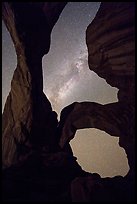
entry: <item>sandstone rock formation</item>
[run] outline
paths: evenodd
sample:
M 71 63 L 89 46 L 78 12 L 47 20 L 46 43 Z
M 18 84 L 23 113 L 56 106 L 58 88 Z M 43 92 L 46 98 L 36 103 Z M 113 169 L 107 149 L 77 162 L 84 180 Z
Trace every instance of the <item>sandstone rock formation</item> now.
M 57 115 L 53 110 L 50 103 L 43 91 L 42 62 L 43 55 L 48 53 L 50 46 L 50 35 L 53 27 L 67 2 L 43 2 L 37 3 L 29 2 L 25 3 L 9 2 L 3 2 L 3 6 L 2 11 L 3 19 L 9 31 L 14 43 L 17 55 L 17 67 L 14 73 L 11 85 L 11 89 L 5 105 L 2 121 L 3 131 L 2 141 L 3 175 L 3 201 L 42 201 L 46 202 L 69 201 L 75 202 L 104 201 L 133 201 L 134 197 L 134 102 L 134 4 L 131 2 L 125 3 L 102 3 L 100 8 L 93 22 L 88 26 L 86 38 L 89 55 L 89 65 L 90 69 L 95 71 L 99 76 L 105 78 L 110 85 L 119 88 L 118 99 L 120 100 L 116 103 L 103 105 L 91 102 L 74 103 L 63 109 L 61 114 L 62 115 L 58 126 Z M 103 130 L 113 136 L 117 136 L 120 138 L 119 143 L 126 151 L 130 167 L 128 175 L 124 177 L 120 176 L 112 178 L 108 178 L 102 179 L 99 175 L 86 172 L 79 166 L 68 142 L 75 136 L 76 129 L 89 128 L 89 127 Z
M 38 143 L 49 151 L 54 148 L 54 143 L 56 140 L 53 135 L 57 124 L 57 115 L 53 111 L 50 103 L 43 92 L 42 60 L 44 54 L 48 53 L 50 45 L 50 34 L 54 25 L 56 22 L 62 10 L 66 4 L 65 2 L 62 3 L 58 2 L 54 3 L 50 2 L 42 3 L 20 3 L 14 2 L 8 3 L 4 2 L 3 5 L 3 19 L 9 31 L 13 41 L 17 55 L 17 66 L 11 84 L 11 90 L 6 102 L 3 114 L 3 121 L 2 139 L 3 165 L 7 167 L 14 163 L 16 163 L 21 154 L 30 154 L 32 149 L 31 147 L 37 145 Z M 22 149 L 22 153 L 21 153 L 20 149 Z
M 87 29 L 86 34 L 86 39 L 88 50 L 88 58 L 89 68 L 97 73 L 101 77 L 105 79 L 110 85 L 119 88 L 118 97 L 118 102 L 110 104 L 103 105 L 91 102 L 74 103 L 63 109 L 61 114 L 60 127 L 60 132 L 61 136 L 59 144 L 62 147 L 74 137 L 77 129 L 90 128 L 96 128 L 105 131 L 111 135 L 119 137 L 119 145 L 125 149 L 127 156 L 130 169 L 127 175 L 122 181 L 124 187 L 124 182 L 128 183 L 132 189 L 131 191 L 125 191 L 131 195 L 134 187 L 133 181 L 135 177 L 135 81 L 134 77 L 135 69 L 135 28 L 134 23 L 135 19 L 134 2 L 120 3 L 113 2 L 111 3 L 102 3 L 96 16 Z M 81 200 L 86 201 L 93 201 L 94 199 L 91 195 L 91 189 L 95 190 L 92 183 L 90 185 L 90 179 L 81 178 L 88 186 L 89 193 L 84 193 L 85 187 L 78 178 L 77 183 L 72 183 L 74 202 L 77 202 Z M 79 193 L 74 191 L 79 186 L 80 188 Z M 81 198 L 76 197 L 80 193 Z M 104 201 L 108 201 L 106 197 Z M 121 199 L 122 197 L 122 190 L 121 192 Z
M 110 85 L 118 88 L 119 90 L 118 99 L 127 103 L 134 103 L 134 88 L 135 82 L 134 84 L 135 62 L 135 6 L 134 2 L 124 2 L 126 3 L 120 2 L 119 3 L 113 2 L 108 3 L 102 3 L 96 15 L 96 16 L 88 27 L 86 33 L 86 41 L 89 55 L 88 56 L 89 68 L 97 73 L 99 76 L 104 78 Z
M 91 102 L 75 103 L 65 108 L 62 112 L 62 117 L 60 123 L 61 134 L 60 145 L 64 146 L 65 143 L 70 141 L 74 136 L 77 129 L 88 128 L 97 128 L 105 131 L 111 135 L 120 137 L 119 142 L 120 146 L 124 148 L 127 154 L 128 159 L 130 168 L 130 173 L 134 174 L 135 156 L 134 158 L 135 132 L 135 123 L 134 125 L 135 119 L 134 113 L 135 111 L 135 94 L 134 96 L 135 90 L 134 91 L 135 83 L 134 77 L 135 67 L 135 62 L 134 21 L 134 3 L 133 2 L 129 3 L 102 3 L 98 12 L 92 23 L 88 27 L 86 33 L 86 38 L 89 56 L 88 55 L 89 68 L 97 73 L 101 77 L 105 78 L 108 83 L 112 86 L 119 88 L 118 99 L 120 100 L 116 103 L 103 105 Z
M 76 102 L 64 108 L 61 113 L 61 118 L 59 127 L 61 136 L 59 144 L 62 147 L 72 139 L 74 138 L 76 131 L 76 130 L 86 128 L 96 128 L 104 131 L 113 136 L 121 137 L 119 139 L 119 145 L 124 148 L 127 154 L 129 164 L 130 168 L 130 172 L 128 173 L 133 173 L 134 175 L 134 144 L 135 146 L 134 137 L 134 110 L 131 104 L 128 104 L 120 102 L 103 105 L 97 103 L 89 102 L 82 102 L 80 103 Z M 70 110 L 72 111 L 67 111 Z

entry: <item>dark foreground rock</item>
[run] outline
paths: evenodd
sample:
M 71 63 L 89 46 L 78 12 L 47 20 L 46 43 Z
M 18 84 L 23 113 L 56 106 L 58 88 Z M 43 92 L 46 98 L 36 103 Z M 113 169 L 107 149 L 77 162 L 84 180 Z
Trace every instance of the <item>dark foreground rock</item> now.
M 24 154 L 30 154 L 32 146 L 41 146 L 49 151 L 53 151 L 57 142 L 55 136 L 55 130 L 58 122 L 57 119 L 57 114 L 53 111 L 50 103 L 43 91 L 42 61 L 43 56 L 48 53 L 50 46 L 50 35 L 53 27 L 66 3 L 58 2 L 32 3 L 4 2 L 2 8 L 3 19 L 8 29 L 13 40 L 17 56 L 17 68 L 15 69 L 11 84 L 11 90 L 7 98 L 2 119 L 2 161 L 5 168 L 17 162 L 22 153 L 19 149 L 24 148 Z
M 91 202 L 105 201 L 112 202 L 127 202 L 134 201 L 134 180 L 128 177 L 117 176 L 112 178 L 101 178 L 98 174 L 94 174 L 83 171 L 79 165 L 78 167 L 76 160 L 68 155 L 61 152 L 56 153 L 58 154 L 47 155 L 41 156 L 37 154 L 32 155 L 28 158 L 26 162 L 20 163 L 9 168 L 4 170 L 2 175 L 3 183 L 3 201 L 18 202 L 22 201 L 27 202 L 29 201 L 34 202 Z
M 25 201 L 61 202 L 66 201 L 76 202 L 109 201 L 109 202 L 116 201 L 134 201 L 135 158 L 134 151 L 135 147 L 134 114 L 135 109 L 134 100 L 134 56 L 134 3 L 130 2 L 110 3 L 102 3 L 98 12 L 92 23 L 87 27 L 86 38 L 89 56 L 89 68 L 105 79 L 112 86 L 119 88 L 118 98 L 118 102 L 116 103 L 102 105 L 94 102 L 76 102 L 63 109 L 61 113 L 61 118 L 58 124 L 57 115 L 52 109 L 51 103 L 43 92 L 42 57 L 49 52 L 50 44 L 50 35 L 53 27 L 67 2 L 42 2 L 38 3 L 29 2 L 25 3 L 9 2 L 3 2 L 2 12 L 3 18 L 13 40 L 17 56 L 17 67 L 15 70 L 11 84 L 11 90 L 8 96 L 5 106 L 2 119 L 2 156 L 3 168 L 2 175 L 3 201 L 14 201 L 18 202 Z M 130 169 L 128 173 L 125 177 L 119 176 L 112 178 L 101 178 L 99 174 L 94 174 L 83 171 L 77 162 L 70 147 L 69 142 L 75 135 L 77 129 L 87 128 L 91 127 L 103 130 L 113 136 L 119 137 L 119 145 L 125 149 L 127 156 Z

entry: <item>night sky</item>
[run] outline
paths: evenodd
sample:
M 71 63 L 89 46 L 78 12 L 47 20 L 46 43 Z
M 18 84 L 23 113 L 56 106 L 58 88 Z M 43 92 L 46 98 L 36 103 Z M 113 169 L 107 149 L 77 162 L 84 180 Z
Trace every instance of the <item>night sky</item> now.
M 69 2 L 64 9 L 58 21 L 53 29 L 51 37 L 51 47 L 49 53 L 43 57 L 43 65 L 44 91 L 51 103 L 54 110 L 59 114 L 62 108 L 76 101 L 86 101 L 97 102 L 103 104 L 114 102 L 117 102 L 117 93 L 118 89 L 114 88 L 107 84 L 105 80 L 98 77 L 99 76 L 89 69 L 87 59 L 88 54 L 85 39 L 86 37 L 85 32 L 88 25 L 93 20 L 100 5 L 100 2 Z M 70 143 L 72 147 L 74 154 L 78 159 L 78 161 L 84 170 L 99 173 L 102 177 L 120 175 L 126 175 L 129 169 L 124 149 L 119 147 L 118 142 L 118 138 L 110 136 L 104 132 L 93 128 L 93 129 L 78 130 L 75 137 Z M 3 109 L 6 98 L 10 90 L 10 85 L 13 74 L 16 67 L 16 56 L 14 47 L 10 37 L 3 23 L 2 26 L 2 109 Z

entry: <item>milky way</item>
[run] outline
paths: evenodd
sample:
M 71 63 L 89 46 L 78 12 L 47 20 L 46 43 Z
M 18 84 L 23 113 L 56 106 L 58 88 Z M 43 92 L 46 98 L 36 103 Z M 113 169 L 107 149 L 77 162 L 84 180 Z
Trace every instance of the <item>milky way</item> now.
M 43 57 L 43 65 L 44 91 L 51 103 L 54 110 L 59 114 L 62 108 L 76 101 L 88 101 L 97 102 L 103 104 L 109 103 L 117 101 L 117 89 L 108 85 L 105 80 L 100 78 L 88 68 L 88 56 L 86 42 L 86 29 L 89 24 L 93 20 L 100 5 L 100 2 L 69 2 L 63 11 L 58 21 L 54 27 L 51 37 L 51 45 L 49 53 Z M 75 138 L 71 142 L 74 154 L 78 159 L 79 162 L 86 171 L 97 172 L 104 177 L 106 176 L 125 175 L 129 169 L 124 150 L 118 146 L 118 138 L 112 137 L 102 131 L 94 129 L 87 129 L 78 131 Z M 10 88 L 10 84 L 13 73 L 16 67 L 16 57 L 13 45 L 4 25 L 2 23 L 2 97 L 3 107 Z

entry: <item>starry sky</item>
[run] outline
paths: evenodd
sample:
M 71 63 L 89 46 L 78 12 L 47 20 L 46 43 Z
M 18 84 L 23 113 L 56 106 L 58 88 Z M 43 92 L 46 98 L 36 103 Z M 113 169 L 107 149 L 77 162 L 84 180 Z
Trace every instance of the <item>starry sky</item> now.
M 100 2 L 69 2 L 64 9 L 60 16 L 58 21 L 53 29 L 51 37 L 51 45 L 49 53 L 43 57 L 43 65 L 44 91 L 51 103 L 53 108 L 58 114 L 59 118 L 62 108 L 76 101 L 88 101 L 97 102 L 103 104 L 114 102 L 117 102 L 117 88 L 113 88 L 107 84 L 105 80 L 101 78 L 95 73 L 89 69 L 87 60 L 88 56 L 85 38 L 86 38 L 85 33 L 87 27 L 91 22 L 95 16 L 100 6 Z M 124 149 L 119 147 L 117 137 L 113 137 L 102 131 L 93 128 L 91 129 L 78 130 L 74 139 L 70 143 L 72 147 L 74 154 L 77 158 L 79 163 L 82 167 L 86 171 L 99 173 L 102 177 L 108 176 L 112 177 L 116 175 L 126 175 L 129 168 Z M 16 56 L 14 47 L 9 34 L 3 22 L 2 25 L 2 111 L 8 94 L 10 90 L 10 85 L 13 74 L 16 67 Z

